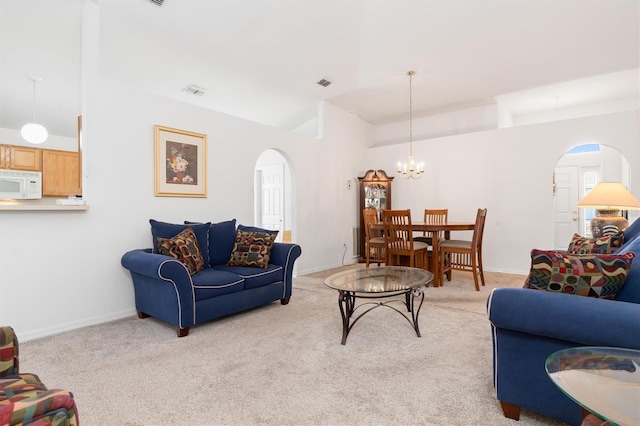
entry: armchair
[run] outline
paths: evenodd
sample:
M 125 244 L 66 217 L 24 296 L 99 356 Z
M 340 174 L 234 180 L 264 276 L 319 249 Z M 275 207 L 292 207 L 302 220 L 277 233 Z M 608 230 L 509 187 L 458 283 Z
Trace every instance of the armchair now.
M 497 397 L 506 417 L 518 420 L 521 407 L 575 425 L 582 423 L 582 413 L 578 405 L 560 391 L 547 375 L 545 369 L 545 359 L 554 352 L 566 348 L 581 346 L 601 346 L 640 349 L 640 247 L 640 234 L 625 233 L 625 243 L 615 254 L 636 253 L 623 287 L 614 299 L 602 299 L 522 288 L 495 288 L 487 300 L 487 310 L 492 330 L 494 385 Z
M 69 426 L 79 426 L 77 410 L 73 394 L 71 392 L 59 389 L 48 389 L 40 380 L 37 375 L 21 373 L 19 371 L 19 343 L 13 329 L 7 326 L 0 326 L 0 425 L 7 425 Z

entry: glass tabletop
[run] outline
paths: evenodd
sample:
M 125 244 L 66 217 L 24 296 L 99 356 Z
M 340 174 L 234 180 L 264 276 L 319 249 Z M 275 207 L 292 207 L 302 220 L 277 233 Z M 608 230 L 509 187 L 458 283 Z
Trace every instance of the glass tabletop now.
M 578 347 L 562 350 L 554 353 L 547 358 L 545 366 L 547 372 L 552 381 L 567 395 L 577 403 L 589 411 L 608 421 L 618 425 L 640 425 L 640 350 L 600 347 Z
M 364 293 L 386 293 L 406 290 L 427 284 L 433 280 L 433 274 L 423 269 L 400 266 L 380 266 L 382 267 L 358 268 L 340 272 L 327 277 L 324 282 L 326 286 L 337 290 Z

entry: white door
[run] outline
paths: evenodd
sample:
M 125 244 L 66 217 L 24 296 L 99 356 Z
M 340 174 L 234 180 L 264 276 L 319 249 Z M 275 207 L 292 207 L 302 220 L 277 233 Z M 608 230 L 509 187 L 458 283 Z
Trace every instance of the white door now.
M 284 217 L 284 164 L 260 167 L 259 172 L 261 176 L 261 198 L 260 202 L 261 210 L 261 227 L 280 231 L 276 240 L 281 242 Z
M 579 175 L 577 166 L 570 166 L 568 167 L 556 167 L 555 172 L 554 218 L 554 245 L 555 249 L 566 250 L 574 233 L 579 233 L 579 217 L 578 210 L 576 206 L 579 200 Z

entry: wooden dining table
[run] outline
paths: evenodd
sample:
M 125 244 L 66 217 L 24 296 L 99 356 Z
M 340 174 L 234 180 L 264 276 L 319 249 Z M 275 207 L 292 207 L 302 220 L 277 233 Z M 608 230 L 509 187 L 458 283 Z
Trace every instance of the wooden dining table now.
M 414 232 L 420 232 L 425 231 L 443 233 L 444 235 L 444 239 L 449 240 L 451 231 L 473 231 L 475 227 L 475 222 L 449 221 L 442 223 L 412 222 L 411 227 Z M 433 238 L 432 253 L 434 259 L 432 272 L 434 276 L 433 283 L 434 287 L 443 286 L 441 274 L 439 272 L 439 243 L 438 238 Z M 372 229 L 383 230 L 383 224 L 381 223 L 371 224 Z

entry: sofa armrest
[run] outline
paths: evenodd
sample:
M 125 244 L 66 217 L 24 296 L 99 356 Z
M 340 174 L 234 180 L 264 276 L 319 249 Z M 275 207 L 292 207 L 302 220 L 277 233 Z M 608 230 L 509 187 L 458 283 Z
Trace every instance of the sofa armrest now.
M 19 373 L 19 346 L 18 339 L 12 327 L 8 326 L 0 326 L 0 377 L 17 374 Z
M 301 255 L 301 248 L 299 245 L 290 243 L 279 243 L 277 242 L 272 246 L 269 263 L 274 264 L 285 267 L 290 265 L 292 266 L 297 258 Z
M 293 274 L 294 265 L 296 260 L 301 254 L 301 248 L 299 245 L 290 243 L 274 243 L 271 251 L 271 255 L 269 263 L 281 266 L 283 267 L 284 271 L 283 275 L 285 291 L 283 299 L 283 303 L 288 303 L 289 298 L 292 294 Z
M 487 302 L 487 310 L 490 321 L 494 327 L 576 343 L 577 345 L 596 346 L 607 346 L 640 349 L 640 342 L 637 338 L 640 333 L 640 304 L 572 295 L 522 288 L 497 288 L 492 291 Z
M 150 248 L 145 249 L 138 249 L 130 251 L 124 254 L 121 259 L 122 266 L 132 272 L 153 278 L 162 279 L 168 279 L 184 277 L 182 272 L 188 273 L 186 269 L 182 263 L 176 259 L 162 254 L 152 253 Z
M 135 292 L 136 308 L 139 313 L 144 313 L 163 320 L 180 328 L 187 328 L 195 323 L 195 298 L 191 276 L 182 262 L 171 257 L 155 253 L 151 253 L 151 249 L 137 249 L 125 253 L 121 259 L 122 266 L 131 272 Z M 175 303 L 167 303 L 167 300 L 175 300 Z

